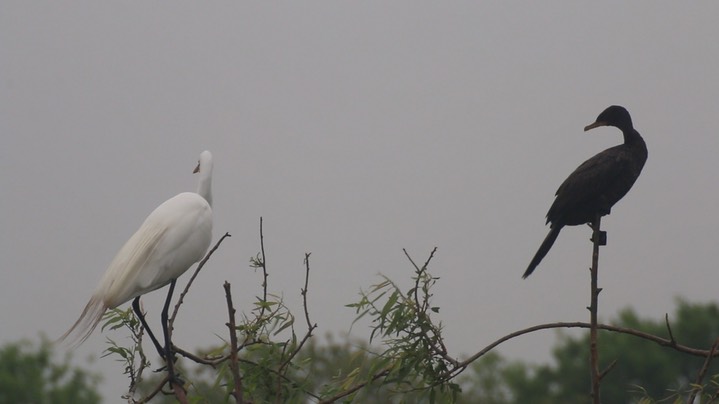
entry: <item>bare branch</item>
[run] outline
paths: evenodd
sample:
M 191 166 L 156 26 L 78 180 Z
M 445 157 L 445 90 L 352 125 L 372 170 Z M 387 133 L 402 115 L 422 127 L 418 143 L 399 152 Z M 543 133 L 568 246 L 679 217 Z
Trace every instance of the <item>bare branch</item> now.
M 310 268 L 309 261 L 310 253 L 305 253 L 305 257 L 304 261 L 306 270 L 305 273 L 305 279 L 304 288 L 300 290 L 303 298 L 303 305 L 306 322 L 308 329 L 300 342 L 294 350 L 280 366 L 278 372 L 282 374 L 284 370 L 299 352 L 312 335 L 312 333 L 317 326 L 317 324 L 312 324 L 310 320 L 307 299 L 308 284 Z
M 714 342 L 710 350 L 710 352 L 707 356 L 705 361 L 697 376 L 695 383 L 696 386 L 700 386 L 704 377 L 715 354 L 719 345 L 719 337 Z M 691 394 L 687 401 L 687 404 L 691 404 L 694 403 L 695 397 L 699 390 L 698 388 L 693 389 Z
M 391 370 L 391 366 L 385 368 L 374 375 L 368 380 L 364 382 L 359 383 L 329 398 L 322 400 L 317 404 L 330 404 L 350 395 L 361 389 L 380 378 L 384 377 L 389 374 Z
M 603 370 L 599 376 L 601 381 L 616 365 L 617 363 L 617 361 L 616 359 L 612 361 L 608 367 Z
M 305 316 L 307 326 L 310 331 L 317 327 L 317 324 L 312 324 L 310 320 L 308 307 L 307 300 L 307 296 L 309 276 L 310 270 L 309 258 L 312 253 L 305 253 L 305 257 L 304 261 L 306 269 L 305 273 L 305 277 L 304 288 L 301 289 L 301 294 L 303 298 L 303 305 Z
M 229 320 L 227 327 L 229 328 L 230 338 L 230 361 L 229 366 L 232 374 L 234 385 L 232 393 L 237 403 L 242 404 L 243 402 L 243 394 L 242 381 L 239 373 L 239 369 L 238 365 L 237 332 L 235 321 L 235 315 L 236 311 L 233 306 L 231 292 L 231 286 L 229 282 L 225 281 L 223 285 L 225 291 Z
M 172 328 L 180 307 L 182 305 L 185 296 L 188 292 L 190 287 L 201 270 L 209 259 L 218 248 L 225 238 L 232 236 L 226 232 L 200 262 L 180 295 L 178 300 L 174 308 L 172 315 L 169 320 L 168 328 Z
M 133 403 L 138 404 L 142 404 L 147 403 L 158 394 L 169 380 L 169 376 L 167 374 L 162 380 L 148 395 L 144 397 L 140 400 L 139 401 L 133 400 Z
M 668 316 L 668 313 L 665 313 L 665 322 L 670 338 L 670 340 L 672 343 L 676 343 L 676 341 L 672 332 Z
M 639 338 L 654 342 L 663 347 L 667 347 L 686 354 L 703 357 L 712 356 L 717 356 L 718 352 L 713 352 L 706 350 L 697 349 L 678 344 L 674 341 L 660 337 L 634 329 L 603 324 L 597 324 L 598 329 L 631 335 Z M 477 353 L 466 359 L 459 364 L 465 367 L 481 357 L 499 345 L 509 340 L 520 336 L 526 334 L 541 330 L 560 328 L 590 328 L 590 324 L 582 322 L 557 322 L 538 325 L 526 328 L 509 334 L 498 339 Z
M 593 243 L 592 264 L 590 271 L 591 282 L 590 293 L 591 295 L 590 302 L 590 370 L 592 385 L 591 395 L 593 404 L 600 404 L 600 393 L 601 373 L 599 369 L 598 337 L 597 332 L 598 297 L 601 290 L 598 286 L 598 271 L 599 249 L 601 238 L 600 234 L 601 214 L 597 213 L 592 225 L 593 233 L 592 239 Z
M 262 262 L 261 265 L 263 273 L 263 281 L 262 285 L 263 289 L 263 295 L 262 302 L 267 302 L 268 275 L 267 268 L 265 250 L 264 244 L 263 223 L 263 219 L 264 218 L 260 217 L 260 229 L 259 227 L 260 237 L 261 258 Z M 263 305 L 260 310 L 259 318 L 263 317 L 265 310 L 265 306 Z

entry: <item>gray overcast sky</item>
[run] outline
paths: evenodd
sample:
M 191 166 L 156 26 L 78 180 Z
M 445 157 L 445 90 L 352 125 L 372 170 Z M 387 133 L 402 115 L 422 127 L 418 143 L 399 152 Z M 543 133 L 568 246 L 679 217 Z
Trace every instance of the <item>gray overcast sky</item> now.
M 195 189 L 194 164 L 204 148 L 214 152 L 215 237 L 232 233 L 189 294 L 175 331 L 178 344 L 189 348 L 218 342 L 214 334 L 225 334 L 224 279 L 232 282 L 238 306 L 246 311 L 260 290 L 261 276 L 248 269 L 248 258 L 259 251 L 258 222 L 264 216 L 271 292 L 281 294 L 299 314 L 304 252 L 312 252 L 309 305 L 319 333 L 348 331 L 354 312 L 344 307 L 383 273 L 408 287 L 412 270 L 401 249 L 423 262 L 434 245 L 439 248 L 431 270 L 441 278 L 434 295 L 452 352 L 473 353 L 508 332 L 543 322 L 587 319 L 590 231 L 585 226 L 565 229 L 547 258 L 527 281 L 519 278 L 547 231 L 543 220 L 558 185 L 581 161 L 622 140 L 617 129 L 581 130 L 611 103 L 626 106 L 649 147 L 649 161 L 634 188 L 603 222 L 610 244 L 602 250 L 600 316 L 605 319 L 630 304 L 643 315 L 658 317 L 673 309 L 676 295 L 704 302 L 716 298 L 716 252 L 719 242 L 716 181 L 719 141 L 715 127 L 719 111 L 718 2 L 406 2 L 251 2 L 216 4 L 189 2 L 43 2 L 3 1 L 0 5 L 0 227 L 0 344 L 40 333 L 56 338 L 74 322 L 114 254 L 153 208 L 178 192 Z M 548 332 L 519 339 L 501 347 L 506 356 L 535 360 L 548 359 L 555 334 Z M 116 399 L 125 386 L 119 363 L 104 358 L 93 366 L 106 374 L 104 392 Z M 105 337 L 98 331 L 76 353 L 80 357 L 101 353 Z M 144 302 L 155 322 L 164 293 L 152 293 Z M 354 327 L 353 335 L 368 337 L 367 327 Z

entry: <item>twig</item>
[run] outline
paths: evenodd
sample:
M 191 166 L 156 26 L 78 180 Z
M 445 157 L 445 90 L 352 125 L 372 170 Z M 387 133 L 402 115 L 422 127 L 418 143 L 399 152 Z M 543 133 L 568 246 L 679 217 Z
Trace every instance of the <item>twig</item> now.
M 592 384 L 591 396 L 594 404 L 600 404 L 600 389 L 601 375 L 599 369 L 597 323 L 598 301 L 598 296 L 601 290 L 598 286 L 598 264 L 599 256 L 601 215 L 597 214 L 592 226 L 593 230 L 593 247 L 591 272 L 591 286 L 590 321 L 590 369 Z
M 711 397 L 707 403 L 710 404 L 716 402 L 716 401 L 719 397 L 719 388 Z
M 694 356 L 705 357 L 709 355 L 718 356 L 719 353 L 693 348 L 678 344 L 668 339 L 662 338 L 655 335 L 634 329 L 603 324 L 599 323 L 596 328 L 603 330 L 631 335 L 643 339 L 654 342 L 661 346 L 670 348 L 683 353 L 689 354 Z M 523 335 L 541 330 L 560 328 L 590 328 L 591 324 L 582 322 L 557 322 L 538 325 L 519 330 L 504 336 L 493 342 L 480 351 L 461 362 L 460 366 L 465 367 L 470 364 L 501 344 L 507 341 Z
M 415 306 L 419 314 L 420 309 L 420 305 L 418 295 L 419 284 L 422 277 L 421 278 L 422 271 L 412 259 L 410 255 L 408 254 L 407 250 L 403 248 L 403 252 L 414 267 L 417 275 L 415 280 L 415 284 L 413 290 L 413 297 Z
M 199 364 L 215 367 L 220 364 L 230 359 L 230 354 L 224 355 L 218 355 L 211 357 L 201 357 L 197 355 L 187 351 L 179 347 L 174 347 L 175 353 L 178 354 Z M 238 345 L 238 352 L 242 350 L 244 347 L 252 345 L 263 344 L 263 342 L 259 341 L 255 341 L 249 343 Z M 252 365 L 259 366 L 259 365 L 253 362 L 240 359 L 237 360 L 242 363 L 247 363 Z
M 617 361 L 615 358 L 609 365 L 609 366 L 602 371 L 599 376 L 601 381 L 602 380 L 603 380 L 606 375 L 616 366 L 617 362 Z
M 337 394 L 336 395 L 318 402 L 318 404 L 329 404 L 334 403 L 339 400 L 350 395 L 376 380 L 389 374 L 391 370 L 391 366 L 388 366 L 375 374 L 372 378 L 367 381 L 359 383 L 352 387 Z
M 668 313 L 665 313 L 665 322 L 670 338 L 670 340 L 672 343 L 676 343 L 676 341 L 672 332 L 668 316 Z
M 175 356 L 172 345 L 172 334 L 174 329 L 170 324 L 168 316 L 169 307 L 176 283 L 176 279 L 173 279 L 169 285 L 166 299 L 161 314 L 161 321 L 163 326 L 164 344 L 164 356 L 169 383 L 175 397 L 180 404 L 188 404 L 186 393 L 182 383 L 177 376 L 175 369 Z
M 413 290 L 413 300 L 417 311 L 417 315 L 426 319 L 429 326 L 429 331 L 431 331 L 435 338 L 431 338 L 428 334 L 427 330 L 423 329 L 420 333 L 420 337 L 425 340 L 431 351 L 455 367 L 459 366 L 459 361 L 449 356 L 448 351 L 440 333 L 431 321 L 428 320 L 429 316 L 426 312 L 429 307 L 429 300 L 427 294 L 424 294 L 421 303 L 418 296 L 418 292 L 423 276 L 427 271 L 427 269 L 437 250 L 435 246 L 421 268 L 416 264 L 404 247 L 403 252 L 415 269 L 416 275 L 415 284 Z
M 131 371 L 130 376 L 131 382 L 128 391 L 129 400 L 135 401 L 132 398 L 136 393 L 139 383 L 142 379 L 142 375 L 145 369 L 149 364 L 146 356 L 142 347 L 142 341 L 144 333 L 144 328 L 138 324 L 137 327 L 131 327 L 130 329 L 133 336 L 133 340 L 135 344 L 135 349 L 139 358 L 139 362 L 138 369 L 134 371 Z M 161 389 L 164 383 L 164 382 L 160 386 Z M 133 356 L 133 364 L 134 362 L 134 354 Z
M 148 402 L 158 394 L 169 380 L 169 376 L 166 375 L 163 379 L 149 394 L 138 401 L 134 400 L 132 401 L 136 404 L 143 404 Z
M 229 282 L 225 281 L 223 285 L 225 292 L 229 318 L 227 325 L 230 335 L 230 361 L 229 366 L 233 377 L 234 385 L 232 394 L 238 404 L 243 404 L 243 394 L 242 381 L 240 376 L 238 364 L 237 333 L 235 318 L 236 309 L 233 306 L 231 292 L 231 286 Z
M 175 347 L 175 352 L 180 355 L 196 363 L 204 365 L 208 365 L 214 368 L 231 357 L 228 355 L 224 355 L 211 358 L 203 358 L 193 353 L 187 351 L 179 347 Z
M 213 368 L 222 363 L 230 359 L 230 354 L 211 359 L 203 358 L 180 348 L 176 348 L 176 353 L 199 364 L 211 366 Z M 303 392 L 312 397 L 319 400 L 319 396 L 302 388 L 299 384 L 290 379 L 286 376 L 279 373 L 275 370 L 250 360 L 244 359 L 238 357 L 238 363 L 241 363 L 259 368 L 271 373 L 283 379 L 294 387 L 301 389 Z M 242 348 L 238 347 L 238 352 Z
M 259 318 L 263 318 L 264 313 L 267 300 L 268 276 L 265 251 L 264 245 L 263 224 L 263 219 L 264 218 L 260 217 L 260 223 L 259 227 L 260 237 L 261 259 L 262 261 L 263 281 L 262 285 L 263 289 L 263 296 L 262 300 L 263 304 L 260 309 Z
M 416 271 L 420 271 L 420 269 L 419 267 L 414 261 L 409 254 L 405 248 L 402 249 L 405 255 L 414 267 Z
M 275 388 L 278 393 L 275 398 L 275 403 L 279 404 L 287 400 L 282 394 L 282 379 L 278 378 L 276 384 Z M 291 345 L 289 340 L 282 344 L 281 343 L 282 348 L 279 357 L 284 358 L 288 348 Z M 278 369 L 278 373 L 285 376 L 285 367 L 292 359 L 287 359 L 281 363 Z M 294 329 L 291 334 L 294 336 Z M 298 351 L 293 351 L 293 354 L 297 352 Z
M 406 249 L 403 248 L 403 252 L 415 269 L 417 274 L 417 277 L 415 281 L 414 296 L 414 301 L 419 311 L 421 306 L 418 298 L 418 294 L 419 284 L 421 279 L 421 275 L 427 268 L 430 262 L 433 258 L 437 250 L 437 247 L 434 247 L 424 265 L 420 268 L 413 260 L 409 254 Z
M 171 382 L 173 389 L 173 393 L 175 397 L 180 404 L 187 404 L 189 403 L 187 398 L 186 391 L 185 391 L 183 386 L 180 384 L 176 382 Z
M 695 382 L 695 386 L 701 386 L 703 378 L 705 376 L 711 362 L 716 351 L 719 346 L 719 337 L 714 342 L 710 350 L 710 354 L 706 358 L 703 365 L 698 374 Z M 699 390 L 698 388 L 693 388 L 690 396 L 687 401 L 687 404 L 691 404 L 694 403 L 695 397 Z
M 308 329 L 312 330 L 317 327 L 317 324 L 312 324 L 310 320 L 307 301 L 308 283 L 309 279 L 310 267 L 309 260 L 311 253 L 305 253 L 305 257 L 304 262 L 306 270 L 305 273 L 305 277 L 304 288 L 301 289 L 301 294 L 303 298 L 303 305 L 306 322 Z
M 284 370 L 299 352 L 312 335 L 312 333 L 317 326 L 317 323 L 313 324 L 310 320 L 307 301 L 308 283 L 310 270 L 309 259 L 311 253 L 305 253 L 305 257 L 304 261 L 306 270 L 305 273 L 305 279 L 304 288 L 301 289 L 301 294 L 303 298 L 303 305 L 306 322 L 308 329 L 304 336 L 298 345 L 288 357 L 280 366 L 278 369 L 278 373 L 283 374 Z
M 201 270 L 209 259 L 218 248 L 225 238 L 232 236 L 228 233 L 225 233 L 212 248 L 200 262 L 197 267 L 193 274 L 180 295 L 178 300 L 175 306 L 171 317 L 170 317 L 168 326 L 172 328 L 180 307 L 183 303 L 185 295 L 188 293 L 190 287 Z

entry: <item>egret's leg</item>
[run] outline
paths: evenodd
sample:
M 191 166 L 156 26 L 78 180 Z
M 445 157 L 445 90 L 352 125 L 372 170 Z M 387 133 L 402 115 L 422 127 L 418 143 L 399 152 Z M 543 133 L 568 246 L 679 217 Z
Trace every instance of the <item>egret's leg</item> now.
M 168 328 L 169 327 L 168 320 L 169 320 L 168 313 L 171 300 L 174 291 L 176 280 L 173 279 L 170 283 L 165 303 L 162 311 L 161 318 L 164 336 L 165 348 L 165 356 L 168 362 L 172 360 L 171 356 L 172 352 L 172 348 L 171 344 L 170 335 Z
M 166 365 L 171 386 L 178 385 L 181 389 L 184 383 L 177 375 L 174 368 L 174 362 L 175 358 L 169 331 L 169 321 L 168 313 L 171 300 L 177 280 L 173 279 L 169 286 L 168 292 L 161 316 L 161 318 L 163 329 L 165 345 L 165 355 Z
M 141 301 L 139 296 L 133 300 L 132 305 L 134 311 L 136 315 L 139 319 L 143 327 L 146 332 L 150 337 L 157 350 L 159 355 L 163 357 L 165 356 L 165 351 L 160 344 L 150 329 L 145 319 L 145 317 L 140 308 L 139 302 Z

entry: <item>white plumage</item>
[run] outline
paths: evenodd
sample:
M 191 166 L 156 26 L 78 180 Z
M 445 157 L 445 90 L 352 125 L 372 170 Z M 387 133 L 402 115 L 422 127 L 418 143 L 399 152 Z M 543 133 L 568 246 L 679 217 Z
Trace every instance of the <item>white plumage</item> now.
M 203 258 L 211 242 L 212 224 L 212 198 L 211 193 L 212 155 L 208 150 L 200 154 L 199 164 L 195 170 L 200 175 L 197 193 L 187 192 L 179 194 L 163 203 L 154 210 L 135 233 L 123 246 L 110 264 L 94 293 L 77 321 L 60 339 L 65 340 L 73 333 L 78 344 L 88 338 L 101 320 L 106 310 L 114 308 L 134 298 L 165 286 L 181 275 L 191 266 Z

